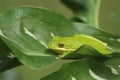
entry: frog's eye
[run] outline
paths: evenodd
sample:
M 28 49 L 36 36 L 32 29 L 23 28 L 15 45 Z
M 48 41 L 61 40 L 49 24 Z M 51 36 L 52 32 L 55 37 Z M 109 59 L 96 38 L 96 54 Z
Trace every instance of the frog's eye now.
M 59 43 L 58 46 L 60 48 L 64 48 L 64 44 L 63 43 Z

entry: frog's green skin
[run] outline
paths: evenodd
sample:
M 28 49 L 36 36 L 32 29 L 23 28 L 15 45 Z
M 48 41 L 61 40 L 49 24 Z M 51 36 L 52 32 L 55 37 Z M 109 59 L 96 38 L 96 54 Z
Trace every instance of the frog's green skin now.
M 91 36 L 80 34 L 78 35 L 76 35 L 72 37 L 60 37 L 54 36 L 52 40 L 49 42 L 48 47 L 56 52 L 61 56 L 63 57 L 69 53 L 76 50 L 78 48 L 82 46 L 83 45 L 87 45 L 92 47 L 102 54 L 104 55 L 111 54 L 111 51 L 107 48 L 107 44 Z

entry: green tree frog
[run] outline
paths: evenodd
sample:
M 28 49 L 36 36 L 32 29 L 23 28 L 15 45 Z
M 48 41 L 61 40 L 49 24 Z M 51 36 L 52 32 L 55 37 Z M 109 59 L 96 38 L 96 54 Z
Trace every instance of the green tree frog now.
M 94 37 L 82 34 L 79 34 L 75 35 L 71 37 L 62 37 L 54 36 L 50 42 L 49 41 L 48 48 L 53 50 L 61 56 L 61 55 L 65 55 L 64 56 L 70 53 L 71 52 L 75 51 L 75 50 L 84 45 L 86 45 L 90 46 L 95 49 L 102 54 L 105 55 L 111 54 L 111 51 L 107 48 L 107 44 L 98 39 L 94 38 Z

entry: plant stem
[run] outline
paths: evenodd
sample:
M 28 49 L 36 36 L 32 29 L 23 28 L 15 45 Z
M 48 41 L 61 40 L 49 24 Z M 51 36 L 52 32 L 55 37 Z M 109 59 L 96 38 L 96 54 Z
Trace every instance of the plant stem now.
M 85 7 L 86 5 L 86 10 L 77 12 L 76 15 L 78 17 L 84 21 L 86 23 L 97 28 L 99 28 L 99 12 L 101 0 L 86 0 Z

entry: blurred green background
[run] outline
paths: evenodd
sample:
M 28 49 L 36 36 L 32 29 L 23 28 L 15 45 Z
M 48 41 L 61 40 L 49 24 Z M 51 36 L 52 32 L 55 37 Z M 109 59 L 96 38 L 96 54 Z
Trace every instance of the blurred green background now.
M 119 28 L 120 22 L 120 0 L 102 0 L 100 11 L 100 25 L 101 29 L 102 29 L 108 32 L 115 34 L 120 34 L 120 26 Z M 65 15 L 65 17 L 69 19 L 70 18 L 74 15 L 72 14 L 71 10 L 66 7 L 58 0 L 0 0 L 0 12 L 2 12 L 16 6 L 27 5 L 32 6 L 45 7 L 56 11 L 61 13 L 61 14 Z M 5 72 L 1 74 L 0 75 L 0 80 L 39 80 L 39 79 L 47 74 L 50 74 L 47 72 L 52 72 L 58 69 L 62 63 L 63 62 L 60 62 L 52 66 L 49 67 L 51 68 L 47 68 L 42 70 L 32 70 L 28 68 L 25 66 L 21 66 L 9 71 Z M 7 77 L 4 77 L 5 76 Z

